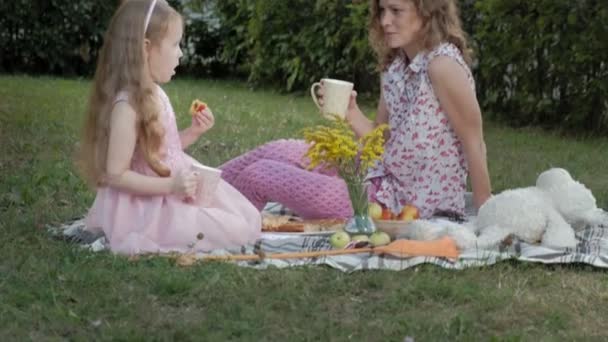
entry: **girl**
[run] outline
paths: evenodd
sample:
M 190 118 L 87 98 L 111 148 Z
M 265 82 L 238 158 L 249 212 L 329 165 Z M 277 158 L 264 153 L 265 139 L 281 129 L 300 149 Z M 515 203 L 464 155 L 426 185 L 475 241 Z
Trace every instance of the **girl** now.
M 370 121 L 359 109 L 353 92 L 346 118 L 357 135 L 362 136 L 381 123 L 389 123 L 390 129 L 385 146 L 383 161 L 370 170 L 368 175 L 371 185 L 368 191 L 373 199 L 398 214 L 407 203 L 418 208 L 423 218 L 438 214 L 464 214 L 466 179 L 470 173 L 474 203 L 478 208 L 490 197 L 490 184 L 487 167 L 481 115 L 474 88 L 474 81 L 468 65 L 471 58 L 462 29 L 455 0 L 370 0 L 371 12 L 369 30 L 370 41 L 378 56 L 381 70 L 381 92 L 375 122 Z M 223 165 L 225 179 L 242 192 L 260 209 L 267 200 L 281 202 L 303 217 L 349 217 L 352 213 L 345 183 L 329 170 L 305 171 L 306 161 L 301 159 L 308 147 L 303 141 L 279 141 L 267 144 Z
M 181 16 L 163 0 L 132 0 L 123 2 L 111 20 L 100 54 L 88 108 L 88 114 L 81 146 L 80 165 L 85 176 L 97 189 L 95 201 L 86 219 L 87 229 L 102 229 L 109 241 L 111 250 L 117 253 L 132 254 L 148 252 L 168 252 L 207 251 L 219 248 L 237 247 L 255 240 L 260 235 L 261 219 L 259 212 L 239 192 L 221 180 L 207 208 L 202 206 L 201 189 L 197 182 L 202 177 L 193 171 L 193 165 L 201 165 L 182 151 L 215 124 L 213 114 L 208 109 L 193 117 L 191 126 L 183 131 L 178 132 L 174 113 L 168 97 L 158 85 L 169 82 L 182 54 L 180 47 L 183 23 Z

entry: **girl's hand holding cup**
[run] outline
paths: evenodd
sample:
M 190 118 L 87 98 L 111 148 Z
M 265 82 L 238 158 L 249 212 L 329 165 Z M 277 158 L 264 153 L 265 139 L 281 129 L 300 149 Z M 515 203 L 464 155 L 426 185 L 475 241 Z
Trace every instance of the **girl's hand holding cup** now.
M 197 171 L 194 171 L 186 168 L 179 171 L 173 178 L 171 189 L 171 193 L 179 195 L 184 195 L 187 200 L 192 200 L 196 192 L 200 176 L 199 176 Z

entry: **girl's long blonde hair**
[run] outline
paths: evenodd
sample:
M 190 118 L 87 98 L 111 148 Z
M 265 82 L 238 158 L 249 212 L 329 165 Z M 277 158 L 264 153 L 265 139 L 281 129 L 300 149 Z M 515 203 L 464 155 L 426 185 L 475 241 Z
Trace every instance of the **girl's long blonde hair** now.
M 112 18 L 104 37 L 104 42 L 100 52 L 93 84 L 88 104 L 88 112 L 83 131 L 77 163 L 83 175 L 90 185 L 95 187 L 103 184 L 106 172 L 111 113 L 115 99 L 120 91 L 127 91 L 129 103 L 136 113 L 137 145 L 149 165 L 159 176 L 166 177 L 170 176 L 170 169 L 160 161 L 160 150 L 164 137 L 164 128 L 160 120 L 160 107 L 155 84 L 151 78 L 144 50 L 144 39 L 149 39 L 152 45 L 159 44 L 167 33 L 170 24 L 176 21 L 182 21 L 181 16 L 163 0 L 156 1 L 147 30 L 145 30 L 145 17 L 153 0 L 129 0 L 122 3 Z
M 443 42 L 448 42 L 454 44 L 460 51 L 466 63 L 470 64 L 472 60 L 472 52 L 468 46 L 466 35 L 462 27 L 459 10 L 456 0 L 405 0 L 413 3 L 423 22 L 420 34 L 422 38 L 423 47 L 427 50 L 431 50 L 439 44 Z M 369 38 L 370 43 L 378 58 L 379 66 L 380 70 L 385 70 L 400 52 L 399 49 L 390 49 L 385 43 L 384 33 L 380 21 L 379 0 L 370 0 Z

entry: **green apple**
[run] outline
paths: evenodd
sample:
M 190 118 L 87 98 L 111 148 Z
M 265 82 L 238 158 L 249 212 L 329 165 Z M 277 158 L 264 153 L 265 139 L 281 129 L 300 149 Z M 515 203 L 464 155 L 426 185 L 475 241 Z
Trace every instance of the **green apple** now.
M 375 202 L 373 202 L 369 204 L 368 210 L 368 214 L 371 218 L 376 220 L 381 219 L 382 213 L 382 209 L 381 205 Z
M 391 241 L 390 237 L 386 232 L 376 231 L 369 238 L 370 243 L 375 247 L 380 246 L 387 245 Z
M 344 231 L 336 231 L 330 238 L 330 243 L 334 248 L 341 249 L 345 247 L 351 240 L 349 234 Z
M 362 235 L 362 234 L 360 235 L 356 235 L 352 237 L 352 241 L 361 242 L 369 242 L 369 237 L 366 235 Z

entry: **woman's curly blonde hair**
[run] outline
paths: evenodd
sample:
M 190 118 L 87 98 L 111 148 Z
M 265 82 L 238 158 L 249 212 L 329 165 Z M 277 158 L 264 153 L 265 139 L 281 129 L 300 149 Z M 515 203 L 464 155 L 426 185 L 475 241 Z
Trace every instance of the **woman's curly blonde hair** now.
M 420 34 L 422 38 L 423 47 L 427 50 L 431 50 L 439 44 L 443 42 L 448 42 L 454 44 L 460 51 L 467 64 L 470 64 L 472 60 L 472 51 L 468 46 L 466 34 L 462 28 L 458 6 L 455 0 L 401 0 L 411 2 L 415 7 L 423 22 Z M 399 49 L 392 49 L 386 46 L 383 31 L 380 20 L 380 15 L 379 0 L 370 0 L 369 37 L 370 43 L 377 56 L 380 70 L 385 70 L 400 52 Z

